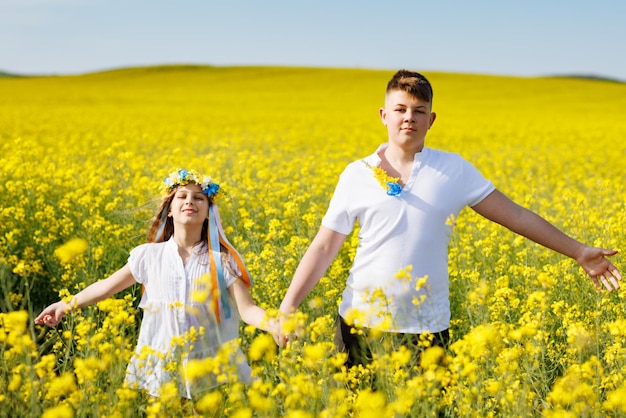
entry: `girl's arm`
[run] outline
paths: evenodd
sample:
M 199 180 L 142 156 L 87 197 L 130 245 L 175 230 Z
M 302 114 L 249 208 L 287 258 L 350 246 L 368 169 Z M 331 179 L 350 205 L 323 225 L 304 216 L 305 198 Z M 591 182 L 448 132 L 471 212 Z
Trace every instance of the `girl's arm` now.
M 242 280 L 238 278 L 228 289 L 231 299 L 234 301 L 240 316 L 243 321 L 258 328 L 272 333 L 276 331 L 276 327 L 273 322 L 266 318 L 266 311 L 256 305 L 252 299 L 248 288 Z
M 50 327 L 55 327 L 61 320 L 65 314 L 75 309 L 90 305 L 99 301 L 107 298 L 137 283 L 132 274 L 127 264 L 124 267 L 117 271 L 107 278 L 96 282 L 90 285 L 75 295 L 68 303 L 62 300 L 51 305 L 44 309 L 35 319 L 35 324 L 46 325 Z
M 619 282 L 622 278 L 617 268 L 604 257 L 617 254 L 617 251 L 587 246 L 565 234 L 543 218 L 531 211 L 517 204 L 497 190 L 496 190 L 472 208 L 478 213 L 488 219 L 504 226 L 512 231 L 548 248 L 570 257 L 577 261 L 584 271 L 591 277 L 597 289 L 601 287 L 601 283 L 610 291 L 620 288 Z

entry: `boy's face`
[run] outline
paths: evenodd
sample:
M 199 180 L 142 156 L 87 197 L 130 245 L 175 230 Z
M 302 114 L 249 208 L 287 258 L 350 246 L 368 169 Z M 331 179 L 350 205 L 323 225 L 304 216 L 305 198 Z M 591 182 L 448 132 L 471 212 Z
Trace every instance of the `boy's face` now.
M 387 128 L 390 145 L 395 145 L 409 152 L 419 152 L 423 149 L 425 137 L 428 131 L 434 122 L 436 115 L 431 109 L 431 103 L 417 98 L 402 90 L 394 90 L 387 94 L 385 100 L 385 106 L 379 110 L 380 116 L 383 123 Z

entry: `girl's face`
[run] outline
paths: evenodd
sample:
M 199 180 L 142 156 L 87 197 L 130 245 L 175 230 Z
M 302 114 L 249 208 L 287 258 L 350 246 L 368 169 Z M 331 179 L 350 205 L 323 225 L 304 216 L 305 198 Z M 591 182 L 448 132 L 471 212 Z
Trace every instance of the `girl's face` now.
M 380 116 L 383 123 L 387 128 L 390 143 L 407 151 L 420 152 L 424 146 L 425 136 L 435 120 L 436 114 L 432 112 L 430 103 L 417 98 L 402 90 L 398 90 L 387 93 L 385 103 L 385 107 L 380 109 Z
M 195 183 L 189 183 L 178 188 L 174 194 L 169 210 L 168 215 L 172 217 L 174 224 L 178 224 L 190 226 L 197 225 L 201 228 L 205 219 L 209 217 L 209 201 L 206 195 L 203 194 L 200 186 Z

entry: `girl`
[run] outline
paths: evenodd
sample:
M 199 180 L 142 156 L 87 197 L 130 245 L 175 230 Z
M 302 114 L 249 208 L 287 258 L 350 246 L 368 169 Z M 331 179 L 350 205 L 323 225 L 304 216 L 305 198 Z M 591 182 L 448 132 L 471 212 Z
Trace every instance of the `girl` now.
M 125 266 L 107 278 L 92 284 L 74 296 L 69 303 L 62 300 L 49 306 L 35 319 L 35 323 L 55 327 L 66 313 L 109 297 L 137 283 L 141 283 L 144 290 L 139 306 L 144 312 L 136 349 L 128 365 L 126 381 L 130 387 L 144 389 L 152 396 L 159 396 L 160 387 L 167 382 L 176 381 L 181 396 L 188 398 L 217 384 L 217 376 L 213 374 L 204 377 L 203 381 L 191 384 L 175 372 L 192 360 L 213 357 L 224 344 L 234 345 L 227 365 L 237 370 L 240 381 L 249 382 L 250 369 L 237 344 L 240 317 L 248 324 L 269 331 L 269 325 L 265 320 L 265 311 L 254 304 L 249 292 L 250 278 L 241 257 L 224 236 L 215 200 L 220 192 L 219 185 L 193 171 L 179 169 L 171 174 L 163 181 L 166 195 L 149 231 L 148 242 L 133 249 Z

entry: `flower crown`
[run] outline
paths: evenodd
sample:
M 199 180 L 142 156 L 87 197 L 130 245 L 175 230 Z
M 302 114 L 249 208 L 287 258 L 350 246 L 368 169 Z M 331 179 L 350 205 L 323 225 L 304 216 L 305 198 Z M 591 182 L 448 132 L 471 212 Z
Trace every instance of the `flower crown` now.
M 211 199 L 217 196 L 220 190 L 219 184 L 211 182 L 211 177 L 202 175 L 193 170 L 178 169 L 170 174 L 163 181 L 163 193 L 169 193 L 176 187 L 192 183 L 198 184 L 201 188 L 203 193 L 210 199 Z

